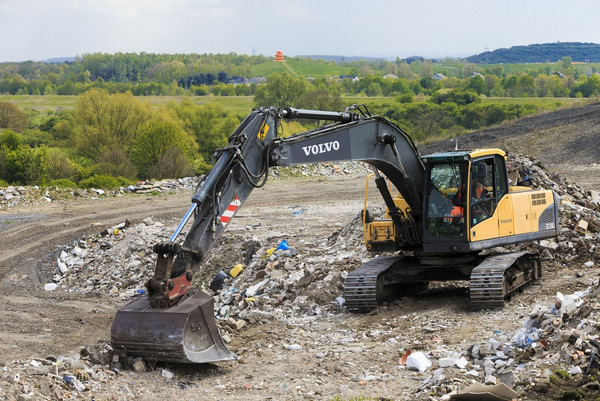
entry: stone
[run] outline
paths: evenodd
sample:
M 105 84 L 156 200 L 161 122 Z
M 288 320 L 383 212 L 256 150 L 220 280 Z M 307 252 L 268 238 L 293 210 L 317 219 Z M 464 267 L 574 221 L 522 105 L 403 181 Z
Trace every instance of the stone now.
M 512 371 L 505 371 L 500 377 L 500 383 L 503 383 L 512 389 L 515 388 L 517 381 L 518 383 L 518 378 L 515 372 L 511 370 Z
M 131 363 L 132 370 L 137 373 L 140 373 L 146 371 L 146 366 L 142 358 L 141 357 L 137 357 L 132 360 Z

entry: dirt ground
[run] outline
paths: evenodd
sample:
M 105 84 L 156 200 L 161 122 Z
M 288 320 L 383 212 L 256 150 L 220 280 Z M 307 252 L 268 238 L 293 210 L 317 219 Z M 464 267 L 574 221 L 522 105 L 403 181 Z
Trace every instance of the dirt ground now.
M 476 342 L 484 341 L 498 333 L 515 333 L 534 306 L 552 304 L 557 292 L 571 293 L 586 288 L 600 272 L 600 268 L 587 269 L 580 278 L 571 270 L 548 263 L 544 268 L 542 284 L 530 287 L 500 311 L 473 311 L 469 308 L 468 289 L 465 283 L 436 286 L 422 295 L 406 297 L 366 315 L 343 312 L 317 317 L 293 318 L 246 326 L 236 333 L 228 347 L 240 357 L 236 361 L 196 366 L 174 364 L 151 366 L 144 372 L 123 371 L 100 382 L 89 392 L 62 394 L 63 399 L 119 400 L 124 399 L 246 400 L 349 399 L 360 396 L 398 400 L 430 400 L 427 390 L 419 391 L 428 375 L 406 369 L 399 361 L 405 350 L 426 350 L 441 356 L 445 351 L 463 351 Z M 16 360 L 26 362 L 38 358 L 78 355 L 82 347 L 109 344 L 111 320 L 124 301 L 99 294 L 70 293 L 64 290 L 44 291 L 43 287 L 59 246 L 127 220 L 141 220 L 149 216 L 166 224 L 176 224 L 189 205 L 190 191 L 160 196 L 129 195 L 124 197 L 67 201 L 1 211 L 0 220 L 0 366 L 7 366 Z M 347 224 L 363 207 L 364 177 L 336 176 L 328 178 L 271 181 L 252 193 L 224 235 L 243 235 L 264 237 L 285 235 L 289 242 L 326 247 L 327 239 Z M 571 181 L 584 182 L 586 188 L 600 190 L 600 176 L 591 164 L 566 169 L 558 164 L 551 165 Z M 301 220 L 291 220 L 291 210 L 300 207 L 305 211 Z M 457 376 L 454 380 L 454 387 L 462 388 L 470 382 Z M 1 391 L 6 387 L 0 379 L 0 399 L 18 399 Z M 173 378 L 163 378 L 163 368 L 175 374 Z M 49 392 L 43 399 L 61 399 Z M 285 349 L 288 344 L 298 344 L 300 349 Z

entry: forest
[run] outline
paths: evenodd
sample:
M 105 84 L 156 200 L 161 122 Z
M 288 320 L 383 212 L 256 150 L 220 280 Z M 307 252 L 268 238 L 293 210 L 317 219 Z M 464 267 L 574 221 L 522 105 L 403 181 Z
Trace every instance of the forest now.
M 597 64 L 576 65 L 568 55 L 555 63 L 520 65 L 478 65 L 460 60 L 401 60 L 389 61 L 376 59 L 339 61 L 296 57 L 278 63 L 271 57 L 230 54 L 212 55 L 132 54 L 88 54 L 67 62 L 52 63 L 32 62 L 0 64 L 0 159 L 0 186 L 21 185 L 100 187 L 108 188 L 122 186 L 140 179 L 176 178 L 204 173 L 210 169 L 213 151 L 227 144 L 227 138 L 251 108 L 270 105 L 327 110 L 341 110 L 353 103 L 367 103 L 371 113 L 385 116 L 406 130 L 419 144 L 497 124 L 550 108 L 564 106 L 566 98 L 595 100 L 600 92 L 600 78 Z M 76 101 L 72 107 L 59 106 L 47 111 L 36 107 L 16 107 L 16 97 L 43 98 L 52 96 Z M 209 103 L 198 101 L 204 97 L 247 100 L 248 110 L 244 113 L 235 112 L 224 103 Z M 285 125 L 285 133 L 290 134 L 310 129 L 315 123 L 304 125 L 295 122 Z

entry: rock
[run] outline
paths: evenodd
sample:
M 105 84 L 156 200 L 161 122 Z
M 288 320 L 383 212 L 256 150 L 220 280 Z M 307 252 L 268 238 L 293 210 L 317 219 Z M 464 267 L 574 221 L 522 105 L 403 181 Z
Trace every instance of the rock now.
M 503 373 L 502 374 L 500 378 L 500 382 L 503 383 L 510 388 L 513 389 L 515 388 L 517 381 L 518 383 L 518 378 L 514 371 L 507 371 Z
M 47 365 L 31 366 L 31 365 L 27 367 L 26 372 L 27 374 L 32 375 L 47 375 L 50 371 L 50 367 Z
M 146 366 L 142 358 L 141 357 L 137 357 L 132 360 L 131 363 L 132 370 L 137 373 L 140 373 L 145 371 L 146 370 Z

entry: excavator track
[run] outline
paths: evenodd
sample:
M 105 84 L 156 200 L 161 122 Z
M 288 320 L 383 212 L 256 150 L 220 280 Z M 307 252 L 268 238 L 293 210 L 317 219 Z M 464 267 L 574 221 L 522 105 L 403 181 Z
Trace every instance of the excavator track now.
M 352 312 L 366 313 L 377 308 L 383 296 L 383 282 L 381 274 L 401 259 L 400 257 L 394 256 L 389 257 L 381 257 L 370 260 L 355 270 L 349 273 L 346 278 L 343 295 L 345 302 L 346 309 Z
M 541 263 L 538 252 L 525 252 L 508 253 L 489 256 L 471 272 L 470 283 L 470 295 L 472 307 L 480 309 L 483 308 L 494 308 L 503 307 L 506 300 L 510 298 L 514 293 L 520 290 L 526 285 L 541 277 Z

